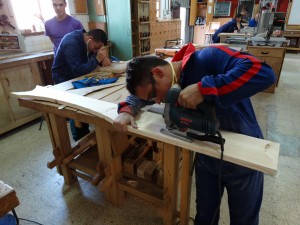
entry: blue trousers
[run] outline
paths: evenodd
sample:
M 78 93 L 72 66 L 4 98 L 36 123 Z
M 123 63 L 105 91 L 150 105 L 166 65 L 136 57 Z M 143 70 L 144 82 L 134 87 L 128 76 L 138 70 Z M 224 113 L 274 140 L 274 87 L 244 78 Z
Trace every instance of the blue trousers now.
M 89 133 L 89 124 L 85 123 L 81 123 L 81 127 L 80 128 L 75 126 L 75 121 L 71 119 L 70 120 L 70 126 L 73 139 L 76 141 L 83 137 L 84 136 Z
M 7 214 L 2 217 L 0 217 L 0 225 L 16 225 L 16 219 L 13 215 L 9 214 Z
M 230 225 L 259 225 L 259 213 L 262 201 L 263 191 L 263 182 L 264 180 L 263 173 L 230 163 L 226 162 L 223 162 L 222 176 L 221 181 L 221 197 L 225 188 L 227 189 L 230 218 Z M 220 200 L 219 190 L 218 175 L 220 160 L 209 157 L 198 153 L 196 156 L 195 168 L 196 176 L 196 205 L 197 213 L 195 219 L 195 225 L 218 225 L 219 217 L 219 210 L 218 208 Z M 214 218 L 214 223 L 211 222 Z

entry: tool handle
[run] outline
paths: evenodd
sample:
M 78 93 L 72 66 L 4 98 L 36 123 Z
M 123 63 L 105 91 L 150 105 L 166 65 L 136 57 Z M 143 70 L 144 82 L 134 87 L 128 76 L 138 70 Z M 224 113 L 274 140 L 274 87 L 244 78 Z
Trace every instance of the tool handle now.
M 225 143 L 225 139 L 217 136 L 211 135 L 199 135 L 189 132 L 187 132 L 187 136 L 192 137 L 190 138 L 196 139 L 202 141 L 206 141 L 221 145 Z

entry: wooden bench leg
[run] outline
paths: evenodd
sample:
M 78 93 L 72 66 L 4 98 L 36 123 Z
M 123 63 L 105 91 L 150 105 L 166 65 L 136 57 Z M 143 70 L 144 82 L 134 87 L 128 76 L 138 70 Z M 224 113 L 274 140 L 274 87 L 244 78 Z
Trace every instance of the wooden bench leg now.
M 54 114 L 49 114 L 50 124 L 51 122 L 51 128 L 53 136 L 53 144 L 54 144 L 53 148 L 58 150 L 62 158 L 64 158 L 71 154 L 72 150 L 70 142 L 69 134 L 68 132 L 66 119 L 58 116 Z M 66 165 L 61 165 L 62 173 L 64 177 L 64 180 L 67 185 L 71 185 L 73 183 L 77 180 L 76 176 L 74 176 L 71 169 Z
M 180 193 L 181 191 L 180 198 L 180 225 L 187 225 L 189 221 L 190 211 L 190 207 L 191 189 L 192 177 L 190 173 L 192 168 L 193 161 L 193 152 L 185 149 L 182 149 L 182 160 L 181 177 L 181 181 L 180 179 L 181 184 L 181 188 Z
M 177 210 L 177 201 L 178 179 L 178 151 L 176 147 L 168 144 L 164 144 L 164 161 L 163 165 L 164 175 L 164 204 L 165 202 L 164 209 L 164 218 L 163 216 L 164 225 L 174 225 L 175 218 Z
M 109 182 L 108 186 L 104 184 L 101 186 L 106 188 L 102 191 L 104 191 L 106 199 L 115 205 L 120 206 L 124 198 L 124 191 L 119 190 L 117 182 L 120 177 L 122 176 L 122 172 L 121 155 L 113 157 L 113 151 L 112 136 L 108 129 L 104 128 L 105 126 L 96 125 L 96 133 L 97 145 L 100 163 L 103 165 L 105 172 L 105 181 Z

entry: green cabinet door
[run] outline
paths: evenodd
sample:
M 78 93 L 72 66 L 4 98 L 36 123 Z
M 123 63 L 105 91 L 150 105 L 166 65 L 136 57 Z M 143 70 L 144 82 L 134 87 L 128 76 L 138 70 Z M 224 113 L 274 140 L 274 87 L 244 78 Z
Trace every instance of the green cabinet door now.
M 106 4 L 107 26 L 109 39 L 112 44 L 112 55 L 122 60 L 127 60 L 131 59 L 133 55 L 132 48 L 132 41 L 131 18 L 131 13 L 130 0 L 106 0 Z

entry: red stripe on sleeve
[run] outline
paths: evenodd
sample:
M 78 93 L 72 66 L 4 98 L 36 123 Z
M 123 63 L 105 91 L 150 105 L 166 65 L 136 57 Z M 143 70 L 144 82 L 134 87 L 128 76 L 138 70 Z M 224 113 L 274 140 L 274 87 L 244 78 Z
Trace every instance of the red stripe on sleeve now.
M 243 55 L 239 52 L 235 52 L 223 46 L 212 46 L 219 49 L 236 58 L 247 59 L 249 59 L 253 64 L 251 68 L 235 80 L 230 83 L 219 88 L 213 87 L 202 87 L 202 84 L 201 87 L 201 92 L 205 95 L 224 95 L 229 93 L 241 87 L 242 86 L 258 73 L 262 66 L 261 61 L 260 61 L 254 57 L 249 55 Z

